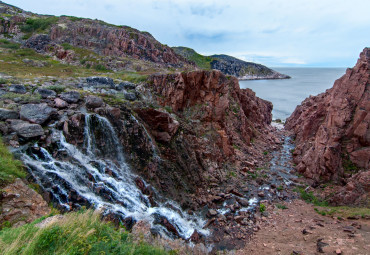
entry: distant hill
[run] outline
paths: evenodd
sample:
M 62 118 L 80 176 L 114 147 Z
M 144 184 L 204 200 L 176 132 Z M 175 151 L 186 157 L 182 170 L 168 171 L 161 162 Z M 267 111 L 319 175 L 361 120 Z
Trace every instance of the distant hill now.
M 194 50 L 190 48 L 184 47 L 171 47 L 177 54 L 182 56 L 192 62 L 193 62 L 200 68 L 209 70 L 210 69 L 214 69 L 222 71 L 224 74 L 236 76 L 238 78 L 242 80 L 253 79 L 285 79 L 290 77 L 284 74 L 279 73 L 263 65 L 244 61 L 231 56 L 225 55 L 218 55 L 204 56 L 198 53 Z

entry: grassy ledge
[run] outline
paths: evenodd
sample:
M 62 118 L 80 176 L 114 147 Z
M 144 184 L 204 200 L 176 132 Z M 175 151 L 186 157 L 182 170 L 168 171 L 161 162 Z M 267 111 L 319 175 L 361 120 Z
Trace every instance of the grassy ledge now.
M 116 228 L 110 223 L 101 221 L 99 213 L 88 210 L 83 212 L 75 212 L 66 214 L 64 218 L 42 228 L 36 226 L 43 218 L 39 219 L 32 223 L 16 228 L 6 228 L 0 231 L 0 244 L 1 250 L 0 254 L 6 255 L 15 254 L 67 254 L 69 255 L 78 254 L 147 254 L 154 255 L 169 254 L 161 248 L 152 246 L 146 243 L 133 241 L 132 236 L 122 228 Z
M 26 173 L 23 169 L 22 162 L 18 160 L 15 160 L 13 156 L 9 151 L 5 144 L 3 142 L 1 136 L 0 138 L 0 187 L 4 186 L 9 183 L 13 182 L 16 178 L 24 178 L 26 177 Z

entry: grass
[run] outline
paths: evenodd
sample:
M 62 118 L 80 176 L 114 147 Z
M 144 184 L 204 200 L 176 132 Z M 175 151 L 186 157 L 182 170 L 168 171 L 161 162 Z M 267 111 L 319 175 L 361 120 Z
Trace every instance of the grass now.
M 8 40 L 4 39 L 0 39 L 0 47 L 3 48 L 10 49 L 14 49 L 12 50 L 18 49 L 20 48 L 20 44 L 11 42 Z
M 41 95 L 37 94 L 20 94 L 9 92 L 10 93 L 2 94 L 0 98 L 2 99 L 6 99 L 15 100 L 17 97 L 19 101 L 26 103 L 36 103 L 40 102 L 41 98 Z
M 65 86 L 57 85 L 52 85 L 45 88 L 51 90 L 52 90 L 59 94 L 60 93 L 64 92 L 66 89 L 66 87 Z
M 260 203 L 259 209 L 262 214 L 266 209 L 266 206 L 264 204 Z
M 288 209 L 288 207 L 284 205 L 280 204 L 276 204 L 275 206 L 280 209 L 285 210 L 283 209 Z
M 13 156 L 3 142 L 1 136 L 0 139 L 0 187 L 12 182 L 17 178 L 24 178 L 26 177 L 26 173 L 23 169 L 23 167 L 21 161 L 17 160 L 15 160 Z
M 341 218 L 356 217 L 360 217 L 364 218 L 366 216 L 370 216 L 370 208 L 367 208 L 342 206 L 335 207 L 331 206 L 327 206 L 327 207 L 314 208 L 315 211 L 319 214 L 325 216 L 336 216 Z
M 155 247 L 143 242 L 134 242 L 131 235 L 122 228 L 116 228 L 110 223 L 101 221 L 99 213 L 88 210 L 83 212 L 75 212 L 66 214 L 64 218 L 49 226 L 43 228 L 39 228 L 34 225 L 42 220 L 38 220 L 34 222 L 17 228 L 4 228 L 0 233 L 0 245 L 3 255 L 18 254 L 66 254 L 71 255 L 76 254 L 151 254 L 155 255 L 163 254 L 167 254 L 162 248 Z
M 317 206 L 328 206 L 328 202 L 318 198 L 314 195 L 312 191 L 308 192 L 303 188 L 302 187 L 298 187 L 293 190 L 298 193 L 299 193 L 302 199 L 308 203 L 311 203 Z
M 209 70 L 211 69 L 211 63 L 213 59 L 213 58 L 208 56 L 204 56 L 198 53 L 192 49 L 191 48 L 183 47 L 173 47 L 174 51 L 178 54 L 182 56 L 195 63 L 199 68 Z

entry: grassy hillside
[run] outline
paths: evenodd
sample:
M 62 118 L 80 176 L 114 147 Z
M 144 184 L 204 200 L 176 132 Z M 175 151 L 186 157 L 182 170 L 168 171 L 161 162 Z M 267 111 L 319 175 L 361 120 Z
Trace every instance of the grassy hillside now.
M 0 254 L 4 255 L 23 254 L 55 254 L 66 254 L 70 255 L 77 254 L 146 254 L 154 255 L 169 254 L 162 249 L 143 242 L 138 242 L 133 240 L 131 235 L 122 228 L 116 228 L 111 224 L 100 220 L 100 215 L 91 211 L 75 212 L 64 215 L 64 218 L 42 228 L 35 225 L 44 218 L 39 219 L 32 223 L 16 228 L 6 228 L 0 231 Z
M 191 61 L 195 63 L 199 68 L 209 70 L 211 69 L 211 62 L 213 59 L 212 57 L 208 56 L 204 56 L 198 53 L 194 50 L 190 48 L 184 47 L 172 47 L 176 54 L 180 55 Z

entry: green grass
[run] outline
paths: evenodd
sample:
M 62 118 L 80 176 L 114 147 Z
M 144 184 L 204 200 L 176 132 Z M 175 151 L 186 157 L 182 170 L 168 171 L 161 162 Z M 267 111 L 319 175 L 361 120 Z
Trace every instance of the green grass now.
M 264 204 L 260 203 L 259 209 L 262 214 L 266 209 L 266 206 Z
M 24 178 L 26 177 L 26 173 L 23 169 L 22 163 L 19 161 L 14 159 L 13 155 L 10 153 L 8 149 L 3 142 L 1 136 L 0 138 L 0 187 L 12 182 L 17 178 Z
M 11 42 L 9 40 L 5 39 L 0 39 L 0 46 L 1 48 L 14 49 L 12 50 L 18 49 L 20 48 L 20 44 Z
M 66 89 L 66 87 L 65 86 L 57 85 L 52 85 L 45 88 L 51 90 L 52 90 L 59 94 L 60 93 L 64 92 Z
M 0 233 L 0 247 L 3 255 L 22 254 L 55 254 L 53 255 L 62 254 L 70 255 L 79 254 L 147 254 L 154 255 L 167 254 L 162 248 L 155 247 L 143 242 L 134 242 L 131 235 L 127 232 L 120 228 L 116 228 L 111 224 L 100 220 L 100 215 L 91 211 L 77 212 L 66 214 L 64 219 L 41 229 L 34 225 L 41 220 L 16 228 L 4 228 Z
M 336 207 L 332 206 L 328 206 L 326 207 L 314 208 L 315 211 L 319 214 L 325 216 L 336 216 L 341 218 L 356 217 L 361 217 L 370 216 L 370 208 L 360 207 L 356 207 L 340 206 Z
M 280 204 L 276 204 L 275 206 L 280 209 L 285 210 L 283 209 L 288 209 L 288 207 L 284 205 Z
M 320 199 L 315 196 L 311 190 L 311 192 L 307 192 L 304 188 L 300 187 L 296 188 L 295 187 L 294 191 L 300 194 L 301 198 L 308 203 L 311 203 L 317 206 L 328 206 L 328 202 Z
M 198 53 L 192 49 L 191 48 L 183 47 L 173 47 L 174 51 L 178 54 L 184 57 L 189 60 L 194 62 L 199 68 L 209 70 L 211 69 L 211 64 L 210 64 L 213 59 L 213 58 L 208 56 L 204 56 Z
M 4 94 L 0 96 L 1 99 L 6 99 L 15 100 L 17 97 L 21 102 L 26 103 L 39 103 L 41 99 L 41 95 L 37 94 L 19 94 L 10 92 L 5 94 Z

